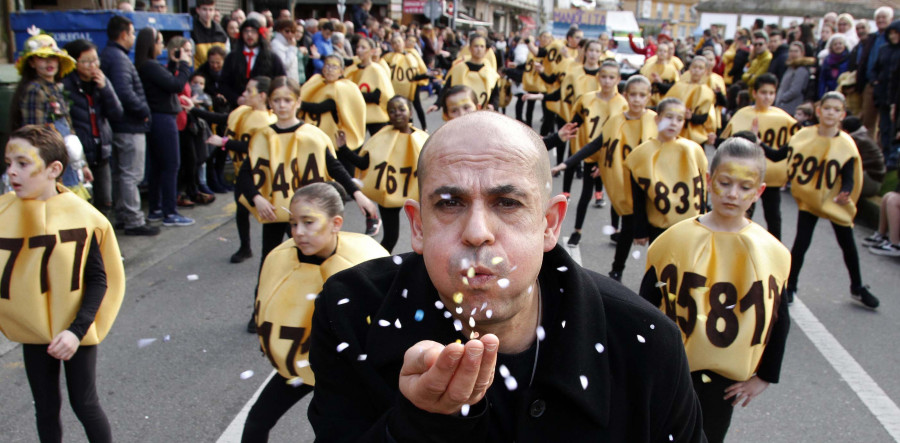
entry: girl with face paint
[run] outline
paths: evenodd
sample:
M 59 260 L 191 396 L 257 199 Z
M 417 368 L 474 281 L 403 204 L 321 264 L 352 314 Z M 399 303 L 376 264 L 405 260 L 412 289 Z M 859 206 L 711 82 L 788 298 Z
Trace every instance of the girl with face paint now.
M 710 185 L 711 212 L 679 222 L 658 237 L 647 251 L 647 268 L 639 294 L 677 321 L 681 331 L 696 393 L 703 413 L 704 430 L 710 442 L 724 442 L 735 405 L 746 406 L 772 383 L 778 383 L 790 321 L 787 305 L 782 298 L 791 258 L 787 249 L 763 228 L 746 218 L 746 210 L 763 194 L 766 164 L 763 152 L 751 141 L 734 137 L 722 143 L 712 160 L 706 179 Z
M 387 101 L 395 95 L 389 71 L 387 67 L 378 62 L 372 61 L 380 49 L 371 39 L 363 37 L 358 40 L 355 50 L 360 62 L 345 68 L 344 76 L 357 84 L 364 98 L 366 105 L 366 128 L 370 135 L 373 135 L 386 125 L 389 119 L 387 113 Z
M 325 281 L 333 274 L 367 260 L 388 256 L 387 252 L 372 239 L 362 234 L 341 232 L 344 207 L 340 187 L 330 183 L 313 183 L 298 189 L 290 201 L 290 238 L 271 251 L 260 271 L 259 297 L 255 309 L 261 348 L 277 371 L 263 390 L 248 414 L 241 441 L 267 441 L 269 432 L 284 414 L 314 388 L 315 379 L 308 365 L 309 335 L 315 300 L 306 295 L 319 293 Z M 300 331 L 297 335 L 286 338 L 283 331 Z

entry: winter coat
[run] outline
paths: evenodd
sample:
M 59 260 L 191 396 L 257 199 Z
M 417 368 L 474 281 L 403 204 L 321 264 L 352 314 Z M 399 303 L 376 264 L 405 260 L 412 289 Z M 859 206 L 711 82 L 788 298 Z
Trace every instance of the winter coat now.
M 886 44 L 880 48 L 871 77 L 875 81 L 874 94 L 876 104 L 887 106 L 898 102 L 898 93 L 900 93 L 900 79 L 898 79 L 900 64 L 900 44 L 891 44 L 889 40 Z M 886 37 L 890 30 L 894 30 L 900 33 L 900 19 L 892 23 L 885 32 Z
M 780 81 L 782 78 L 784 73 L 787 68 L 788 48 L 788 44 L 783 44 L 778 47 L 774 53 L 767 72 L 774 74 Z
M 190 76 L 190 66 L 185 62 L 179 62 L 175 75 L 155 60 L 147 60 L 138 69 L 146 91 L 148 103 L 153 113 L 177 114 L 183 110 L 176 95 L 183 90 Z
M 147 133 L 150 129 L 150 122 L 149 118 L 151 113 L 141 79 L 134 65 L 128 57 L 128 52 L 120 45 L 111 41 L 102 51 L 100 55 L 102 70 L 112 85 L 125 113 L 120 120 L 110 119 L 110 127 L 114 133 Z
M 820 98 L 827 92 L 836 90 L 838 83 L 838 77 L 849 69 L 849 50 L 845 50 L 842 54 L 832 54 L 829 50 L 823 60 L 818 71 L 818 83 L 817 96 Z
M 70 103 L 69 113 L 71 118 L 73 131 L 78 137 L 83 146 L 86 159 L 91 166 L 109 158 L 111 154 L 112 130 L 108 120 L 121 120 L 124 113 L 122 105 L 117 96 L 112 84 L 108 80 L 104 88 L 98 88 L 93 81 L 85 82 L 80 79 L 77 72 L 72 72 L 62 80 L 63 85 L 68 94 L 68 99 Z M 93 132 L 96 124 L 97 134 Z M 94 118 L 92 123 L 92 109 Z
M 793 115 L 797 107 L 804 102 L 805 94 L 810 77 L 810 67 L 815 66 L 815 58 L 811 57 L 802 57 L 792 62 L 787 62 L 787 68 L 782 78 L 781 78 L 774 105 L 791 115 Z
M 279 58 L 270 49 L 267 42 L 260 41 L 259 45 L 255 48 L 258 52 L 249 76 L 246 75 L 247 59 L 243 53 L 244 47 L 242 43 L 232 46 L 232 51 L 227 55 L 223 67 L 221 81 L 222 93 L 233 107 L 237 107 L 237 99 L 243 92 L 249 79 L 258 76 L 266 76 L 273 78 L 287 74 Z

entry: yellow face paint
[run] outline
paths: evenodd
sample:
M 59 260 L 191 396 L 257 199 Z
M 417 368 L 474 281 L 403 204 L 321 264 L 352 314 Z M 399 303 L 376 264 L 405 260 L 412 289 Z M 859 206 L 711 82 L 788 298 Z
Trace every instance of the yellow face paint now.
M 761 183 L 761 174 L 759 169 L 750 165 L 750 161 L 738 161 L 730 160 L 720 164 L 712 176 L 711 190 L 718 196 L 723 197 L 728 191 L 724 186 L 737 186 L 740 199 L 746 201 L 751 200 L 754 196 Z
M 452 119 L 477 111 L 477 106 L 471 99 L 470 95 L 467 93 L 461 93 L 446 97 L 446 112 L 449 118 Z
M 19 143 L 15 141 L 12 141 L 7 144 L 6 151 L 6 157 L 11 161 L 23 157 L 27 159 L 33 166 L 33 169 L 30 174 L 33 177 L 43 171 L 46 165 L 40 156 L 37 148 L 30 144 L 26 143 Z

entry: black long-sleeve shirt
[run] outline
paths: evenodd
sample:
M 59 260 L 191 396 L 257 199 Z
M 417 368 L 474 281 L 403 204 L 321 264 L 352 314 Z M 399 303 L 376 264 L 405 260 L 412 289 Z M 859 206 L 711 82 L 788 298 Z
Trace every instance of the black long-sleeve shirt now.
M 80 341 L 88 331 L 93 322 L 107 291 L 107 281 L 104 263 L 96 237 L 92 236 L 83 274 L 83 292 L 81 305 L 76 314 L 75 318 L 67 329 L 75 335 Z

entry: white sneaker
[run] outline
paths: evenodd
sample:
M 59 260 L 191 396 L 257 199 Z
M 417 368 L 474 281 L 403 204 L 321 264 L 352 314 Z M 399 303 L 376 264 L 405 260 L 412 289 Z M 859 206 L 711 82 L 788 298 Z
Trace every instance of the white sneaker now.
M 878 255 L 893 257 L 900 257 L 900 246 L 889 243 L 891 242 L 886 242 L 882 244 L 877 246 L 872 246 L 868 248 L 871 253 Z
M 878 246 L 884 243 L 888 239 L 883 235 L 876 231 L 871 235 L 863 239 L 863 243 L 869 246 Z

